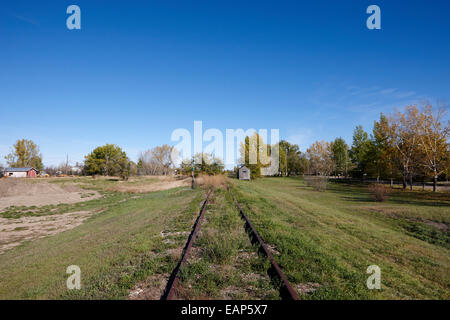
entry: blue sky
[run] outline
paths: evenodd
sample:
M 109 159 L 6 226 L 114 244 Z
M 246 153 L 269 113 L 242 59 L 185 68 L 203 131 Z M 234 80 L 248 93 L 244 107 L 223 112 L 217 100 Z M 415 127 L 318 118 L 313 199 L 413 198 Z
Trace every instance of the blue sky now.
M 279 128 L 281 137 L 298 144 L 304 150 L 315 140 L 331 140 L 341 135 L 350 145 L 354 127 L 360 123 L 369 131 L 381 112 L 389 113 L 398 108 L 425 100 L 450 99 L 450 1 L 366 1 L 362 0 L 318 1 L 99 1 L 22 1 L 3 1 L 0 8 L 0 163 L 5 163 L 3 158 L 17 138 L 33 139 L 40 147 L 47 165 L 60 164 L 68 154 L 72 162 L 79 161 L 96 146 L 108 143 L 118 143 L 135 161 L 139 152 L 163 143 L 175 144 L 170 141 L 171 132 L 179 127 L 193 131 L 193 120 L 202 120 L 204 129 L 249 128 Z M 81 30 L 67 30 L 66 25 L 66 9 L 71 3 L 81 7 Z M 381 30 L 367 30 L 366 25 L 366 7 L 376 3 L 381 9 Z

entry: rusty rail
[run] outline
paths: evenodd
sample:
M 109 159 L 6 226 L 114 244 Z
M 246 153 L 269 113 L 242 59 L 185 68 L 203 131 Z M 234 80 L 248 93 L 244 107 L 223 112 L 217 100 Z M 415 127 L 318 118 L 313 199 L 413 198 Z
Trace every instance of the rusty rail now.
M 200 228 L 200 223 L 204 215 L 209 198 L 213 190 L 210 190 L 207 195 L 203 203 L 198 216 L 194 224 L 193 229 L 184 248 L 182 257 L 180 261 L 175 268 L 170 277 L 164 293 L 161 299 L 164 300 L 172 300 L 175 292 L 179 277 L 178 277 L 182 266 L 183 266 L 186 261 L 188 257 L 193 244 L 195 238 Z
M 258 241 L 261 247 L 263 252 L 269 259 L 273 268 L 275 275 L 282 281 L 281 292 L 281 296 L 284 298 L 294 300 L 298 300 L 298 296 L 295 290 L 294 290 L 269 250 L 268 250 L 267 246 L 259 235 L 255 228 L 253 226 L 248 218 L 245 214 L 242 208 L 229 187 L 228 190 L 232 196 L 239 210 L 241 215 L 245 221 L 250 231 Z

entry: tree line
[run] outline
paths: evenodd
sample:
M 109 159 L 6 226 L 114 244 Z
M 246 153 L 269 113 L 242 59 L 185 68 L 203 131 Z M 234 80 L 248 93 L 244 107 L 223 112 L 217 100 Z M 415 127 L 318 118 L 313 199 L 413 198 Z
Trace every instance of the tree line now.
M 431 179 L 433 183 L 433 191 L 436 191 L 437 180 L 441 177 L 447 177 L 450 173 L 450 121 L 444 119 L 447 110 L 442 107 L 434 111 L 431 105 L 427 104 L 420 108 L 414 105 L 405 107 L 404 111 L 397 111 L 390 115 L 380 114 L 379 120 L 375 121 L 372 132 L 370 136 L 360 125 L 354 129 L 352 146 L 348 147 L 342 138 L 338 138 L 331 142 L 317 141 L 306 152 L 309 173 L 321 175 L 338 175 L 362 178 L 390 179 L 392 184 L 393 179 L 401 179 L 404 190 L 409 185 L 412 190 L 413 180 L 425 181 Z
M 404 190 L 409 185 L 412 190 L 413 180 L 433 180 L 433 191 L 436 191 L 437 179 L 447 177 L 450 173 L 450 121 L 444 119 L 447 111 L 443 106 L 434 111 L 429 103 L 420 108 L 414 105 L 405 107 L 403 111 L 397 111 L 390 115 L 380 114 L 379 120 L 374 121 L 372 133 L 368 134 L 360 124 L 353 130 L 353 140 L 350 147 L 343 138 L 339 137 L 332 141 L 316 141 L 303 153 L 299 150 L 299 146 L 283 140 L 279 142 L 279 170 L 278 175 L 283 176 L 305 174 L 323 176 L 336 176 L 356 178 L 390 179 L 392 184 L 394 180 L 401 179 Z M 261 168 L 269 165 L 262 161 L 258 152 L 256 163 L 249 160 L 249 150 L 262 150 L 270 156 L 271 146 L 265 143 L 256 132 L 252 137 L 247 137 L 241 145 L 240 151 L 241 155 L 240 162 L 249 168 L 253 178 L 261 177 Z
M 380 114 L 379 120 L 374 121 L 373 131 L 369 134 L 359 125 L 353 130 L 353 140 L 350 147 L 341 136 L 332 141 L 316 141 L 303 154 L 297 144 L 293 144 L 285 140 L 280 141 L 278 145 L 279 155 L 279 176 L 301 175 L 301 174 L 358 178 L 391 179 L 391 185 L 393 180 L 401 179 L 404 189 L 409 184 L 412 189 L 413 180 L 432 180 L 435 192 L 438 179 L 450 176 L 450 121 L 445 120 L 446 110 L 443 106 L 435 110 L 429 103 L 420 108 L 414 105 L 405 107 L 404 111 L 397 111 L 390 115 Z M 137 163 L 133 162 L 119 146 L 112 144 L 97 147 L 85 157 L 84 163 L 71 166 L 67 162 L 55 167 L 44 167 L 39 147 L 32 140 L 22 139 L 15 143 L 11 152 L 5 158 L 9 167 L 33 167 L 40 171 L 71 173 L 75 172 L 86 175 L 100 175 L 119 176 L 126 180 L 131 175 L 168 175 L 176 172 L 181 174 L 202 173 L 211 175 L 223 173 L 225 168 L 222 160 L 210 154 L 202 153 L 194 155 L 192 159 L 184 159 L 178 167 L 172 162 L 172 153 L 176 151 L 173 146 L 166 145 L 158 146 L 140 153 Z M 250 169 L 252 178 L 261 177 L 261 169 L 269 165 L 262 157 L 269 157 L 272 149 L 255 131 L 253 136 L 247 136 L 240 146 L 240 163 Z M 258 150 L 256 161 L 251 161 L 249 150 Z

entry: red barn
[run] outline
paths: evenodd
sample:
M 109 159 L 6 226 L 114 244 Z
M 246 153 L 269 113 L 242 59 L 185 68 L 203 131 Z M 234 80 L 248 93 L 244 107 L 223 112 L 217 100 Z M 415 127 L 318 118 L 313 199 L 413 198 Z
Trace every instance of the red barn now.
M 28 168 L 6 168 L 4 171 L 4 176 L 9 177 L 28 177 L 35 178 L 37 175 L 37 171 L 36 169 L 31 167 L 26 167 Z

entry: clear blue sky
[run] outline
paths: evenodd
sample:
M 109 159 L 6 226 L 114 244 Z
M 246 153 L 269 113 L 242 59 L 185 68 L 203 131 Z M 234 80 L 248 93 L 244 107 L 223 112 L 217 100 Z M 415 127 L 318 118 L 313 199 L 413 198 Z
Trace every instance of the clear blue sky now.
M 360 123 L 369 131 L 381 112 L 390 113 L 395 108 L 423 100 L 450 99 L 450 1 L 347 0 L 321 1 L 167 1 L 102 1 L 92 0 L 24 1 L 2 1 L 0 8 L 0 163 L 16 139 L 29 138 L 39 144 L 46 164 L 60 164 L 68 153 L 71 161 L 79 161 L 96 146 L 106 143 L 118 143 L 135 161 L 139 152 L 159 144 L 170 143 L 171 132 L 178 127 L 193 130 L 193 120 L 202 120 L 204 128 L 244 128 L 279 128 L 282 137 L 300 145 L 304 151 L 312 141 L 342 136 L 350 144 L 354 127 Z M 66 9 L 72 3 L 81 7 L 82 30 L 66 29 Z M 366 25 L 366 9 L 371 3 L 381 7 L 381 30 L 367 30 Z

